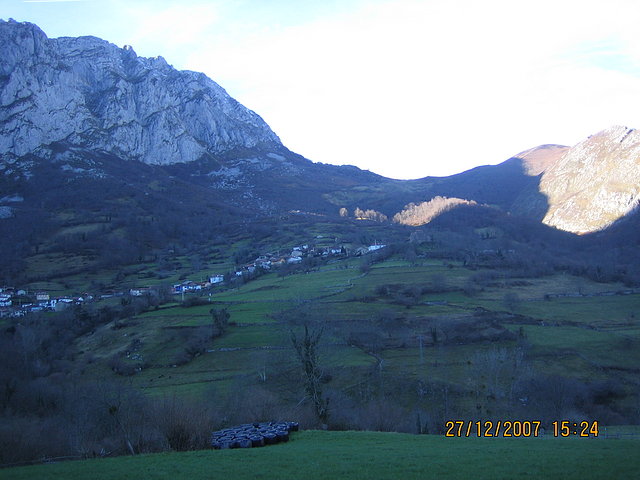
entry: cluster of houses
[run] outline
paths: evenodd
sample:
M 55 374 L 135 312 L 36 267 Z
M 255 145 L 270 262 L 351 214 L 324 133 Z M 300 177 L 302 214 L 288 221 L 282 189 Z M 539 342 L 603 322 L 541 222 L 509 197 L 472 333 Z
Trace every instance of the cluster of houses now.
M 229 280 L 237 277 L 250 278 L 258 272 L 263 272 L 278 268 L 288 264 L 300 264 L 305 257 L 317 257 L 321 258 L 347 256 L 349 251 L 344 247 L 311 247 L 307 244 L 296 246 L 286 253 L 274 252 L 258 256 L 254 261 L 241 266 L 234 271 L 226 274 L 216 274 L 209 277 L 208 281 L 202 282 L 187 281 L 179 284 L 172 285 L 172 294 L 180 294 L 200 291 L 214 286 L 223 284 Z M 384 247 L 382 245 L 376 245 L 376 249 Z M 136 293 L 143 290 L 137 289 Z M 133 290 L 130 294 L 135 295 Z
M 75 297 L 64 296 L 60 297 L 52 297 L 48 292 L 39 292 L 31 293 L 22 289 L 17 289 L 10 287 L 0 287 L 0 317 L 10 316 L 13 317 L 19 317 L 31 312 L 54 311 L 60 311 L 71 305 L 78 305 L 95 299 L 92 295 L 86 294 Z
M 208 281 L 199 282 L 187 281 L 172 285 L 170 293 L 177 295 L 196 292 L 223 284 L 236 277 L 250 279 L 257 273 L 271 270 L 287 265 L 300 264 L 307 257 L 323 258 L 336 257 L 359 256 L 384 248 L 385 244 L 376 244 L 349 250 L 343 246 L 337 247 L 311 247 L 306 244 L 293 247 L 290 251 L 283 254 L 278 252 L 261 255 L 252 262 L 248 263 L 225 275 L 217 274 L 209 276 Z M 92 295 L 86 294 L 76 297 L 58 297 L 52 298 L 49 293 L 43 292 L 30 293 L 24 290 L 18 290 L 8 287 L 2 287 L 0 291 L 0 317 L 9 316 L 19 317 L 31 312 L 52 311 L 59 311 L 71 305 L 79 305 L 95 299 Z M 158 287 L 138 287 L 129 289 L 129 295 L 136 297 L 150 295 Z M 111 292 L 100 296 L 100 299 L 124 295 L 124 292 Z
M 243 270 L 251 272 L 259 267 L 266 270 L 286 264 L 294 264 L 301 263 L 305 257 L 320 257 L 325 258 L 331 256 L 346 256 L 347 254 L 345 247 L 310 247 L 306 244 L 293 247 L 291 251 L 284 254 L 277 252 L 259 256 L 251 263 L 243 267 Z

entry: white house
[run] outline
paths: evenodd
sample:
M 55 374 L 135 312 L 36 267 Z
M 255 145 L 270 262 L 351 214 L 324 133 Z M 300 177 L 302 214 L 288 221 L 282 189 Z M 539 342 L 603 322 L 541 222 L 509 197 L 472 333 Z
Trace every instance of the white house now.
M 48 309 L 55 310 L 57 302 L 57 299 L 52 299 L 48 301 L 41 304 L 43 307 Z
M 213 275 L 212 277 L 211 275 L 209 280 L 211 284 L 216 284 L 224 282 L 224 275 Z
M 130 289 L 130 292 L 129 292 L 131 296 L 142 296 L 146 294 L 150 293 L 150 289 L 147 287 L 137 287 L 139 288 L 134 288 Z
M 39 302 L 47 302 L 50 300 L 50 296 L 48 293 L 44 292 L 39 292 L 37 293 L 36 294 L 36 300 Z

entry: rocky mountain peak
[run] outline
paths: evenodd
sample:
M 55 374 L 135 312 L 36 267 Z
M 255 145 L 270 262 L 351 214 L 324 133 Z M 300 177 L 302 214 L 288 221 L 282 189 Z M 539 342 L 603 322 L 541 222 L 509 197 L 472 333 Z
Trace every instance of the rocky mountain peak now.
M 55 142 L 115 154 L 122 158 L 141 161 L 150 164 L 169 164 L 194 161 L 207 155 L 221 153 L 240 147 L 253 147 L 260 144 L 280 145 L 280 140 L 262 118 L 230 97 L 223 88 L 201 73 L 174 70 L 162 57 L 152 58 L 138 57 L 132 47 L 121 48 L 97 37 L 59 38 L 49 39 L 35 24 L 0 21 L 0 155 L 17 157 L 30 153 Z
M 7 68 L 11 69 L 20 61 L 40 55 L 47 40 L 46 34 L 37 26 L 28 22 L 21 23 L 9 18 L 8 22 L 0 21 L 0 38 L 5 46 L 3 49 L 4 53 L 13 53 L 13 56 L 7 55 L 3 57 L 1 66 L 3 74 L 8 73 Z M 10 43 L 14 45 L 7 45 Z
M 549 209 L 543 221 L 547 224 L 576 233 L 587 233 L 603 229 L 633 211 L 640 202 L 640 131 L 623 126 L 613 126 L 589 137 L 568 150 L 561 159 L 549 167 L 543 175 L 540 184 L 540 191 L 548 197 Z

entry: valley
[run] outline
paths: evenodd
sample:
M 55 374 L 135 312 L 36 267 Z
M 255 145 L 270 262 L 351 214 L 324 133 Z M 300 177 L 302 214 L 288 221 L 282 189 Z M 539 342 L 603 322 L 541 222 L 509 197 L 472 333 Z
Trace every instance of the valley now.
M 529 410 L 544 415 L 552 399 L 537 398 L 541 405 L 522 405 L 511 396 L 525 377 L 566 378 L 611 389 L 608 408 L 626 396 L 625 387 L 633 390 L 638 366 L 639 292 L 619 284 L 600 284 L 569 275 L 558 274 L 540 278 L 506 276 L 504 271 L 489 269 L 468 270 L 459 263 L 426 259 L 415 265 L 394 257 L 373 265 L 367 273 L 348 260 L 340 260 L 313 271 L 281 277 L 271 273 L 238 288 L 212 295 L 203 306 L 165 308 L 135 316 L 119 325 L 117 334 L 112 333 L 113 324 L 106 325 L 78 344 L 87 357 L 107 358 L 139 340 L 135 355 L 128 355 L 124 360 L 143 369 L 130 380 L 149 395 L 204 394 L 212 389 L 224 394 L 240 383 L 245 396 L 254 388 L 272 389 L 275 396 L 281 391 L 283 378 L 297 371 L 289 334 L 306 322 L 324 330 L 321 346 L 331 380 L 326 387 L 344 393 L 361 392 L 349 401 L 359 404 L 400 391 L 425 392 L 408 394 L 402 399 L 407 412 L 421 408 L 433 412 L 443 408 L 440 389 L 452 391 L 448 408 L 474 416 L 496 415 L 501 410 L 523 414 Z M 176 366 L 173 359 L 183 348 L 174 333 L 195 330 L 211 323 L 210 309 L 226 308 L 232 322 L 227 332 L 207 345 L 207 350 L 184 366 Z M 84 367 L 86 372 L 105 373 L 105 366 L 94 360 L 95 366 Z M 443 411 L 430 421 L 432 431 L 439 431 Z M 606 413 L 615 424 L 616 409 L 631 398 Z M 481 380 L 474 377 L 485 369 L 494 369 Z M 397 418 L 388 425 L 397 428 Z M 469 295 L 470 285 L 478 289 Z M 345 414 L 336 406 L 338 417 Z M 411 420 L 404 420 L 410 430 Z M 287 387 L 295 391 L 295 383 Z
M 4 366 L 31 373 L 14 384 L 15 392 L 5 397 L 5 409 L 33 408 L 46 418 L 68 418 L 56 405 L 68 381 L 79 382 L 89 394 L 75 406 L 82 410 L 117 401 L 126 428 L 134 451 L 154 451 L 150 433 L 166 422 L 190 429 L 188 445 L 199 446 L 211 429 L 253 421 L 294 418 L 306 428 L 319 426 L 313 403 L 304 393 L 305 377 L 291 339 L 302 338 L 306 329 L 318 335 L 317 356 L 322 397 L 328 401 L 327 428 L 441 434 L 448 419 L 537 419 L 547 428 L 557 418 L 593 419 L 608 427 L 635 423 L 638 415 L 638 366 L 640 362 L 640 290 L 622 276 L 577 266 L 569 258 L 545 266 L 529 255 L 527 243 L 513 241 L 499 248 L 496 243 L 497 226 L 484 226 L 466 237 L 466 248 L 449 248 L 459 237 L 436 222 L 417 235 L 414 228 L 350 219 L 321 223 L 300 216 L 280 223 L 276 236 L 257 245 L 238 239 L 231 247 L 211 246 L 216 255 L 174 257 L 172 274 L 157 276 L 158 263 L 132 265 L 103 277 L 115 280 L 108 287 L 121 286 L 122 295 L 70 307 L 61 312 L 38 312 L 17 319 L 3 318 Z M 364 246 L 362 255 L 309 256 L 250 276 L 235 275 L 248 261 L 272 252 L 326 251 L 338 244 L 350 253 Z M 226 284 L 178 295 L 152 294 L 179 281 L 204 279 L 224 271 Z M 103 437 L 83 433 L 84 454 L 116 448 L 123 436 L 115 430 Z M 86 289 L 97 278 L 84 274 L 54 280 L 49 287 Z M 37 386 L 42 407 L 16 406 L 21 391 Z M 151 284 L 151 291 L 131 296 L 131 287 Z M 140 424 L 139 414 L 152 407 L 161 409 Z M 65 331 L 69 332 L 57 353 L 55 339 Z M 28 356 L 14 357 L 29 338 Z M 285 241 L 288 231 L 305 233 Z M 582 239 L 580 248 L 589 253 L 588 239 Z M 363 253 L 378 242 L 387 246 Z
M 275 446 L 272 464 L 252 449 L 245 458 L 286 477 L 292 474 L 275 466 L 311 448 L 317 479 L 326 471 L 370 477 L 371 444 L 393 453 L 412 452 L 416 465 L 393 465 L 411 479 L 426 469 L 424 450 L 433 449 L 438 479 L 447 461 L 463 465 L 449 478 L 468 478 L 474 460 L 489 462 L 509 451 L 517 460 L 485 470 L 492 479 L 515 467 L 520 475 L 558 473 L 565 454 L 579 462 L 588 457 L 585 479 L 619 468 L 623 479 L 637 464 L 620 464 L 638 447 L 640 416 L 640 162 L 640 134 L 633 128 L 613 126 L 570 146 L 547 144 L 525 150 L 496 165 L 483 165 L 452 176 L 397 181 L 353 166 L 316 163 L 288 149 L 260 116 L 239 103 L 205 74 L 174 69 L 162 57 L 148 58 L 95 37 L 50 38 L 34 24 L 0 20 L 0 468 L 59 460 L 101 458 L 95 463 L 8 469 L 9 474 L 80 478 L 105 461 L 122 477 L 177 461 L 175 451 L 198 450 L 180 457 L 186 469 L 210 472 L 203 464 L 215 458 L 220 471 L 244 471 L 237 452 L 208 452 L 212 431 L 254 422 L 295 421 L 302 427 L 299 443 Z M 547 433 L 540 441 L 499 439 L 446 439 L 446 422 L 537 421 Z M 603 435 L 591 440 L 549 438 L 555 422 L 598 422 Z M 327 467 L 321 455 L 343 459 Z M 549 463 L 532 465 L 538 453 Z M 613 434 L 627 436 L 613 446 Z

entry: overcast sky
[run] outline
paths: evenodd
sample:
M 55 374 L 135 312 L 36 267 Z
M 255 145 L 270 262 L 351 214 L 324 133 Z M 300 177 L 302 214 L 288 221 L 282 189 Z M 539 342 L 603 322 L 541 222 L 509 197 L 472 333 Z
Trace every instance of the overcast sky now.
M 416 178 L 431 175 L 450 175 L 479 165 L 498 163 L 523 150 L 543 143 L 573 144 L 615 123 L 640 128 L 640 3 L 636 0 L 525 1 L 469 0 L 180 0 L 1 0 L 0 18 L 37 23 L 49 37 L 95 35 L 121 46 L 132 45 L 139 56 L 162 56 L 176 68 L 202 71 L 226 89 L 230 95 L 263 117 L 288 148 L 316 162 L 356 165 L 392 178 Z

